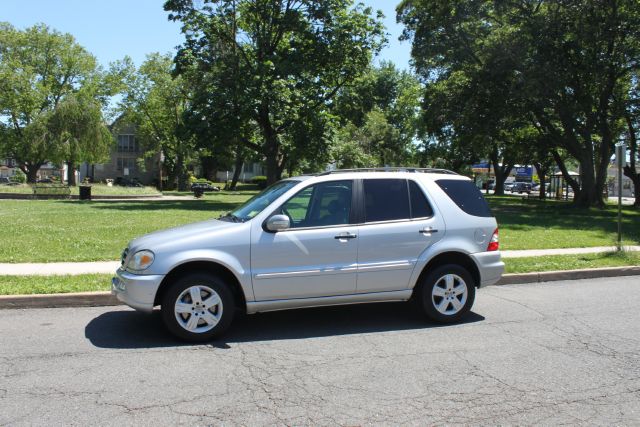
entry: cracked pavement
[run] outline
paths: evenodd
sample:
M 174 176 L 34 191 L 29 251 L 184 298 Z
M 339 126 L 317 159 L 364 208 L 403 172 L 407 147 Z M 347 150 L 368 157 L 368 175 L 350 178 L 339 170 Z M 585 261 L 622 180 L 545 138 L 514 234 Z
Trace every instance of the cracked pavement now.
M 505 424 L 640 425 L 640 277 L 615 278 L 492 287 L 478 291 L 474 310 L 466 323 L 448 326 L 429 324 L 408 304 L 375 304 L 267 313 L 240 318 L 224 340 L 204 345 L 177 344 L 164 330 L 158 314 L 144 315 L 123 307 L 10 310 L 0 310 L 0 425 L 275 425 L 346 425 Z

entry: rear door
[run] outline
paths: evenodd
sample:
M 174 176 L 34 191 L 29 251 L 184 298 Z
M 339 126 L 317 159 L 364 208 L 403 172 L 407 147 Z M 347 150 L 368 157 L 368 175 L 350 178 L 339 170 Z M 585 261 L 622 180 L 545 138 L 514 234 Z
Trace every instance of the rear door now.
M 435 214 L 432 206 L 419 183 L 415 180 L 379 178 L 381 179 L 366 179 L 362 181 L 363 224 L 358 227 L 359 236 L 357 293 L 403 290 L 408 287 L 412 272 L 419 256 L 431 245 L 441 239 L 444 232 L 444 222 L 441 217 Z

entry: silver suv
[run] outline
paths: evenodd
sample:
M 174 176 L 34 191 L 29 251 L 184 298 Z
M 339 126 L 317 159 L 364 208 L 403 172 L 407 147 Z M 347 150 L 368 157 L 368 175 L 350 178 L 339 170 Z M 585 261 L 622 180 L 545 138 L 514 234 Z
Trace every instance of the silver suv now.
M 152 233 L 132 241 L 122 254 L 122 264 L 112 281 L 112 289 L 119 300 L 138 310 L 150 312 L 159 304 L 166 328 L 178 337 L 190 341 L 204 341 L 220 335 L 229 327 L 238 309 L 253 313 L 284 309 L 354 303 L 415 300 L 429 318 L 438 322 L 456 322 L 468 313 L 474 301 L 475 289 L 499 281 L 504 269 L 499 250 L 497 224 L 480 192 L 471 180 L 448 171 L 431 169 L 334 170 L 314 176 L 300 176 L 277 182 L 233 211 L 219 218 Z

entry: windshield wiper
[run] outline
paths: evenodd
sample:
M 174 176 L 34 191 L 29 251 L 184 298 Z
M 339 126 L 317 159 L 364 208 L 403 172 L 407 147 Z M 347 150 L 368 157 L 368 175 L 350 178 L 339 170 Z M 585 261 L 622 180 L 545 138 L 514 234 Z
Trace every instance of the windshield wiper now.
M 241 223 L 245 221 L 241 218 L 229 212 L 229 213 L 226 214 L 221 216 L 219 219 L 224 220 L 224 219 L 228 219 L 232 222 Z

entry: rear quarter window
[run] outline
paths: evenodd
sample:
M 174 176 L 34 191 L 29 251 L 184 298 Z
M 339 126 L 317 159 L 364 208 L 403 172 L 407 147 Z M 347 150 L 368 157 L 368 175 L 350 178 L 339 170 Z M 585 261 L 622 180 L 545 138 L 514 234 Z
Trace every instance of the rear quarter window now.
M 487 202 L 473 182 L 465 180 L 456 180 L 442 179 L 435 181 L 438 185 L 457 206 L 467 214 L 480 217 L 491 217 L 493 216 Z

